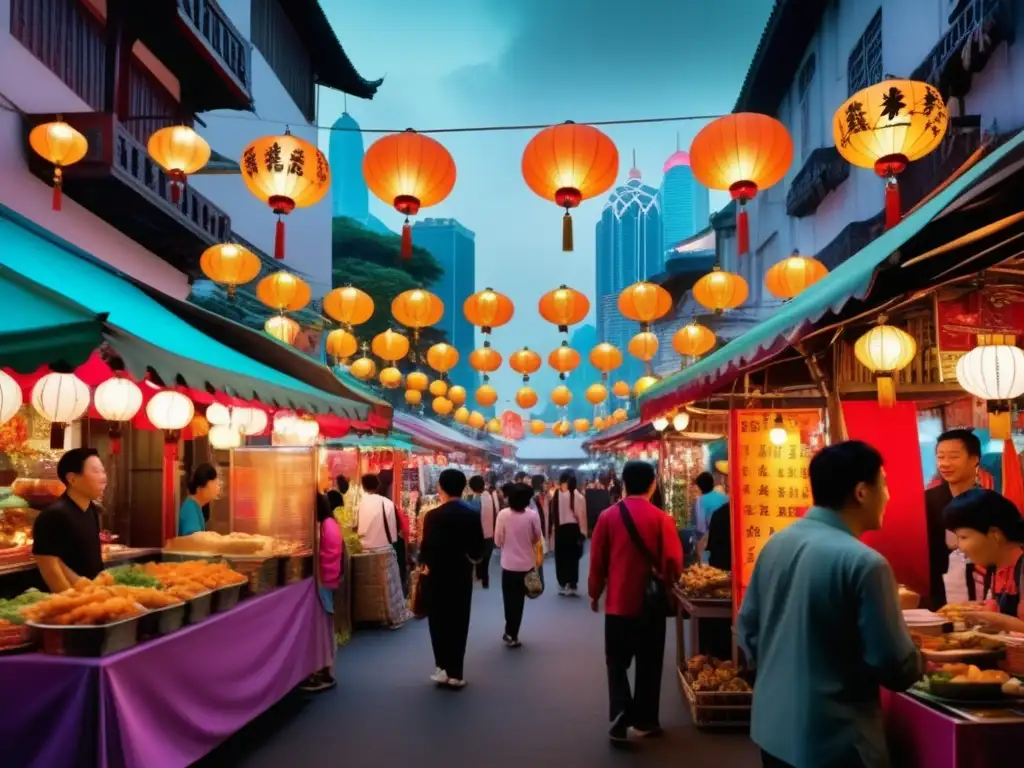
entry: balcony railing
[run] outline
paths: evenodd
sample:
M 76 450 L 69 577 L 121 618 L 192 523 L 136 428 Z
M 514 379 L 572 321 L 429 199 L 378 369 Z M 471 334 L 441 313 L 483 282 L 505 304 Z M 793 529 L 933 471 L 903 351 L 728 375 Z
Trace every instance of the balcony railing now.
M 810 155 L 802 168 L 794 178 L 786 197 L 786 210 L 788 215 L 800 218 L 813 214 L 827 195 L 845 181 L 850 173 L 850 164 L 842 157 L 834 146 L 815 149 Z
M 251 44 L 232 23 L 227 15 L 215 0 L 177 0 L 179 17 L 191 27 L 194 33 L 204 41 L 211 52 L 219 58 L 223 67 L 234 76 L 239 86 L 247 92 L 251 92 Z

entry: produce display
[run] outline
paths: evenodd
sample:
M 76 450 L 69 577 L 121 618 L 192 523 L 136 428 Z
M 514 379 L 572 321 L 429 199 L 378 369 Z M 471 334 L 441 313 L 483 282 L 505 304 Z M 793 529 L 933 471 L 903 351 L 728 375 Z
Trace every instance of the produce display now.
M 680 578 L 680 584 L 684 594 L 688 597 L 696 599 L 730 599 L 732 595 L 732 577 L 730 572 L 721 570 L 705 564 L 696 564 L 684 570 Z
M 242 556 L 267 557 L 294 554 L 303 549 L 301 544 L 256 534 L 232 533 L 224 535 L 211 531 L 202 531 L 190 535 L 173 538 L 166 543 L 165 550 L 178 553 L 197 553 L 230 556 Z
M 749 684 L 741 676 L 735 665 L 730 661 L 723 661 L 704 655 L 697 655 L 687 660 L 687 671 L 691 678 L 694 691 L 701 692 L 732 692 L 737 693 L 748 692 L 752 690 Z
M 225 563 L 210 563 L 200 560 L 192 560 L 178 563 L 149 563 L 142 567 L 146 575 L 156 580 L 163 588 L 166 593 L 183 600 L 187 600 L 215 589 L 241 584 L 247 581 L 245 576 L 233 570 Z

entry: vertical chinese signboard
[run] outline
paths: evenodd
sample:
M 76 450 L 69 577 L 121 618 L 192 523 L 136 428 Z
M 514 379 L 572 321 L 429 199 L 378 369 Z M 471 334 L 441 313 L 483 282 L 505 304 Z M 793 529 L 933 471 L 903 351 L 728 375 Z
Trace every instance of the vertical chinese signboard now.
M 798 410 L 734 410 L 730 412 L 729 446 L 734 608 L 738 610 L 751 579 L 757 558 L 765 543 L 775 534 L 803 515 L 812 504 L 808 469 L 811 456 L 824 445 L 824 426 L 822 412 L 816 409 Z M 782 416 L 786 437 L 780 445 L 772 441 L 777 416 Z

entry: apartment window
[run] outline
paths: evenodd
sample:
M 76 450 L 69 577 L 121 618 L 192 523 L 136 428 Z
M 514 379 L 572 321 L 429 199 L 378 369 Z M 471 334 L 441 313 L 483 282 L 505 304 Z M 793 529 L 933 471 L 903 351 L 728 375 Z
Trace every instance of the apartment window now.
M 801 151 L 801 158 L 805 160 L 814 147 L 811 133 L 812 119 L 811 121 L 812 100 L 811 87 L 814 81 L 816 69 L 816 56 L 812 53 L 800 70 L 798 76 L 798 88 L 800 131 Z
M 312 59 L 303 42 L 282 7 L 282 0 L 251 0 L 251 42 L 258 49 L 304 116 L 311 122 L 315 122 L 315 77 Z
M 848 60 L 848 86 L 850 95 L 875 83 L 882 81 L 883 77 L 882 42 L 882 11 L 880 8 L 872 19 L 852 50 Z

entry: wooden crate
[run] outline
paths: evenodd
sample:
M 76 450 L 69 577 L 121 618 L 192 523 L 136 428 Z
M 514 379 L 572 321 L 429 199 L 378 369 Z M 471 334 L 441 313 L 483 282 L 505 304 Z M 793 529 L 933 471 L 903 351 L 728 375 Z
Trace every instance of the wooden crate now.
M 749 729 L 752 706 L 752 692 L 715 692 L 695 691 L 689 674 L 683 670 L 677 670 L 681 690 L 689 708 L 694 725 L 700 728 L 733 729 Z

